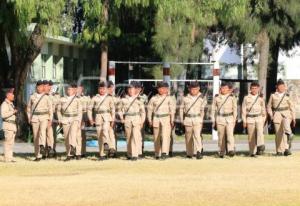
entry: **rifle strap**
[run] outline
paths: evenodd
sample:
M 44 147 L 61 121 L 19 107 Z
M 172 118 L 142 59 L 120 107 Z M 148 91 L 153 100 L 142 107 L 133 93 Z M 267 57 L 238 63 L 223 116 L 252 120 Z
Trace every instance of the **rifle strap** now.
M 63 115 L 65 113 L 73 101 L 76 97 L 76 94 L 71 100 L 65 109 L 64 108 Z
M 32 116 L 34 114 L 37 108 L 37 107 L 45 95 L 46 94 L 43 94 L 38 101 L 35 106 L 33 110 L 32 111 Z
M 248 112 L 248 115 L 250 113 L 253 107 L 257 101 L 259 97 L 259 95 L 258 95 L 253 103 L 250 108 Z
M 195 104 L 200 98 L 201 96 L 202 98 L 202 94 L 200 95 L 196 98 L 196 99 L 191 105 L 188 109 L 184 114 L 184 115 L 188 114 L 188 113 Z

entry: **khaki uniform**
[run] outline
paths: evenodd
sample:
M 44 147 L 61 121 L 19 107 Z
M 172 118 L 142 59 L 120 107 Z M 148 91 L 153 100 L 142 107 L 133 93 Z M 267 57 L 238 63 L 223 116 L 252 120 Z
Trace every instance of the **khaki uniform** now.
M 121 120 L 124 124 L 125 132 L 127 143 L 127 153 L 128 157 L 138 157 L 141 147 L 141 127 L 144 123 L 145 119 L 145 111 L 144 102 L 140 101 L 138 97 L 135 97 L 125 96 L 125 98 L 122 98 L 119 105 L 120 109 L 119 114 L 121 118 Z
M 295 120 L 295 107 L 289 95 L 290 94 L 286 94 L 278 109 L 278 105 L 284 94 L 283 93 L 281 94 L 277 92 L 273 93 L 275 94 L 271 94 L 267 107 L 267 111 L 273 121 L 275 129 L 276 135 L 276 140 L 275 138 L 276 146 L 276 152 L 283 152 L 289 148 L 287 136 L 288 135 L 292 134 L 291 126 L 290 125 L 292 120 Z
M 231 94 L 224 95 L 220 94 L 221 95 L 216 95 L 213 101 L 212 108 L 212 117 L 211 115 L 212 122 L 216 122 L 217 129 L 218 133 L 218 143 L 220 155 L 224 155 L 226 152 L 226 146 L 228 152 L 232 152 L 235 150 L 234 135 L 234 129 L 237 117 L 237 101 L 235 96 Z M 226 98 L 228 98 L 226 102 L 225 103 Z
M 57 109 L 57 105 L 59 101 L 60 97 L 60 96 L 55 94 L 51 94 L 49 95 L 48 95 L 50 100 L 52 104 L 53 114 L 53 120 L 52 125 L 48 125 L 47 127 L 46 136 L 46 145 L 52 149 L 55 149 L 56 134 L 57 122 L 57 114 L 56 116 Z
M 183 124 L 184 124 L 185 128 L 185 136 L 186 144 L 187 156 L 193 157 L 191 156 L 193 156 L 195 152 L 201 152 L 203 147 L 201 146 L 203 145 L 201 136 L 202 126 L 203 126 L 204 110 L 207 103 L 207 102 L 206 98 L 202 97 L 202 94 L 199 94 L 195 97 L 189 94 L 185 97 L 184 97 L 182 102 L 180 106 L 180 119 Z M 193 106 L 191 105 L 195 102 Z
M 112 128 L 111 124 L 109 130 L 109 135 L 108 144 L 110 149 L 116 150 L 116 145 L 117 147 L 116 140 L 115 125 L 115 123 Z M 119 98 L 115 96 L 111 96 L 114 102 L 115 109 L 116 108 L 118 108 L 118 103 L 119 105 L 120 100 Z
M 162 153 L 167 154 L 165 155 L 169 154 L 170 142 L 171 131 L 172 129 L 170 124 L 174 122 L 176 102 L 175 103 L 174 98 L 168 95 L 161 95 L 157 94 L 150 99 L 148 106 L 147 117 L 150 124 L 152 124 L 153 128 L 155 155 L 156 157 L 160 157 Z
M 78 147 L 81 143 L 82 142 L 78 142 L 78 130 L 79 130 L 82 119 L 82 108 L 80 100 L 77 96 L 64 96 L 66 97 L 61 97 L 60 101 L 57 107 L 57 113 L 59 121 L 62 124 L 65 141 L 66 151 L 68 157 L 73 156 L 73 154 L 71 154 L 73 148 L 75 148 L 76 154 L 75 152 L 76 157 L 81 155 L 81 145 L 78 149 Z
M 87 126 L 88 122 L 88 118 L 87 113 L 88 107 L 90 100 L 91 100 L 89 96 L 79 95 L 81 96 L 78 96 L 80 102 L 82 107 L 82 121 L 77 134 L 78 135 L 77 140 L 78 145 L 77 146 L 76 148 L 80 151 L 81 151 L 81 155 L 85 155 L 86 151 L 86 136 L 85 127 Z
M 138 145 L 139 151 L 139 155 L 142 155 L 144 150 L 144 145 L 145 133 L 145 129 L 144 124 L 145 126 L 144 122 L 141 126 L 141 137 L 139 141 L 139 147 Z M 138 97 L 140 101 L 144 104 L 145 110 L 146 113 L 146 106 L 148 103 L 148 97 L 144 94 L 140 94 L 142 95 L 138 95 L 140 96 Z
M 93 117 L 93 112 L 94 110 L 95 117 L 95 121 L 98 139 L 100 157 L 104 157 L 105 156 L 104 149 L 104 144 L 109 142 L 109 135 L 110 123 L 114 121 L 115 119 L 115 105 L 112 96 L 107 95 L 101 96 L 98 94 L 92 98 L 88 107 L 88 117 L 91 122 L 94 118 Z
M 16 124 L 16 116 L 14 112 L 15 109 L 13 103 L 9 101 L 6 99 L 1 105 L 1 116 L 3 120 L 3 129 L 5 138 L 4 145 L 4 157 L 6 162 L 12 161 L 13 159 L 13 149 L 15 137 L 17 129 Z
M 247 124 L 248 138 L 250 154 L 253 155 L 256 153 L 257 147 L 259 148 L 264 145 L 264 136 L 263 132 L 264 128 L 264 123 L 266 119 L 266 113 L 265 102 L 263 98 L 258 95 L 256 95 L 248 94 L 248 95 L 244 97 L 242 105 L 242 117 L 243 123 Z
M 34 142 L 34 146 L 35 154 L 36 158 L 41 158 L 42 156 L 40 153 L 40 146 L 46 147 L 46 132 L 49 120 L 51 122 L 53 118 L 53 114 L 52 103 L 48 95 L 44 94 L 33 93 L 35 94 L 31 95 L 29 101 L 27 105 L 27 112 L 28 118 L 31 122 L 33 131 Z M 40 98 L 42 98 L 40 102 L 39 103 Z M 33 111 L 35 107 L 36 107 L 35 111 Z

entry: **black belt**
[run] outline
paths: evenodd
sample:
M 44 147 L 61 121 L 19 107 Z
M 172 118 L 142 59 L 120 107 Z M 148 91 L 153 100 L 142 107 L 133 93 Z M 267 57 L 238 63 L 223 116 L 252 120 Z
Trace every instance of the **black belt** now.
M 202 115 L 198 114 L 186 114 L 185 117 L 193 118 L 194 117 L 200 117 Z
M 247 114 L 246 117 L 252 117 L 252 118 L 261 116 L 261 114 Z
M 136 116 L 140 114 L 139 112 L 135 112 L 133 113 L 126 113 L 123 115 L 128 116 Z
M 48 114 L 48 112 L 35 112 L 31 115 L 43 115 Z
M 218 116 L 227 117 L 228 116 L 232 116 L 233 114 L 233 112 L 229 113 L 218 113 Z
M 107 110 L 98 110 L 100 111 L 95 111 L 95 114 L 100 114 L 109 113 L 111 111 Z
M 63 114 L 63 116 L 68 117 L 75 117 L 79 114 Z
M 277 108 L 273 108 L 273 111 L 284 111 L 289 110 L 289 107 L 283 107 L 279 108 L 275 109 Z
M 154 116 L 158 118 L 162 117 L 166 117 L 170 115 L 171 114 L 154 114 Z
M 9 123 L 16 124 L 16 121 L 14 120 L 2 120 L 5 122 Z

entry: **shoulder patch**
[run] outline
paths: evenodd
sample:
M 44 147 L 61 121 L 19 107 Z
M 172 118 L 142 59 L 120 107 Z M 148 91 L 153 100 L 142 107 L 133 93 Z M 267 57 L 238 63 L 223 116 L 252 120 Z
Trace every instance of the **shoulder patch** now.
M 291 95 L 289 93 L 285 93 L 287 94 L 285 95 L 289 97 Z
M 218 97 L 219 95 L 220 94 L 216 94 L 215 97 Z

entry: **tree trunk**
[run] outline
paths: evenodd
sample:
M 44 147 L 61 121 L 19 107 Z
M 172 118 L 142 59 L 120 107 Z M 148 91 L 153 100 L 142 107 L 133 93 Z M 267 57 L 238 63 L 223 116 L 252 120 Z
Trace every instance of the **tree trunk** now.
M 25 48 L 20 48 L 19 46 L 15 46 L 14 41 L 13 35 L 10 39 L 10 44 L 12 52 L 12 66 L 15 72 L 14 78 L 15 88 L 15 99 L 16 109 L 18 110 L 17 117 L 17 128 L 18 126 L 17 138 L 26 139 L 28 132 L 28 121 L 26 113 L 26 102 L 24 102 L 24 90 L 27 76 L 32 64 L 35 59 L 39 54 L 43 45 L 43 38 L 42 33 L 40 28 L 37 24 L 34 29 L 29 38 Z
M 275 84 L 276 86 L 277 81 L 278 65 L 278 61 L 280 46 L 279 42 L 276 40 L 275 42 L 271 43 L 270 50 L 270 54 L 271 58 L 270 58 L 268 75 L 267 80 L 267 98 L 269 98 L 272 92 L 274 92 L 276 89 Z
M 257 43 L 259 54 L 258 74 L 258 79 L 260 84 L 262 88 L 262 92 L 265 96 L 266 92 L 266 82 L 268 70 L 268 64 L 269 50 L 270 42 L 268 34 L 266 30 L 265 29 L 261 29 L 263 30 L 258 34 L 257 39 Z
M 108 44 L 107 40 L 103 41 L 102 40 L 100 47 L 101 51 L 100 62 L 101 60 L 100 66 L 101 64 L 100 73 L 100 79 L 101 81 L 105 81 L 107 77 L 108 55 Z M 109 13 L 109 0 L 104 0 L 103 5 L 103 13 L 104 23 L 106 27 L 108 27 Z
M 106 41 L 101 43 L 101 53 L 100 57 L 101 61 L 100 63 L 101 67 L 100 78 L 101 81 L 105 81 L 107 76 L 107 72 L 108 58 L 108 48 L 107 43 Z

